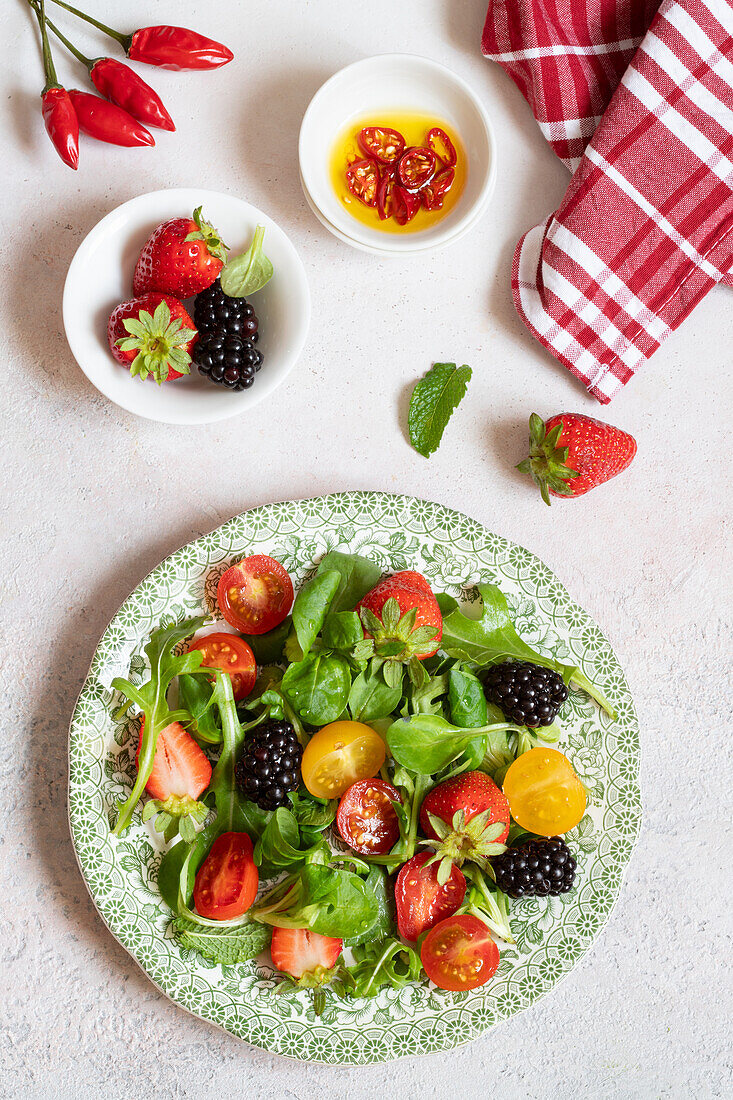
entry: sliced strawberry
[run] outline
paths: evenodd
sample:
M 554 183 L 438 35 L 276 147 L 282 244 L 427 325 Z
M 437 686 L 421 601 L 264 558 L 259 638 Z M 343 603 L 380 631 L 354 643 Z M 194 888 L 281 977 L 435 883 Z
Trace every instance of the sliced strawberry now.
M 146 790 L 155 799 L 165 803 L 169 798 L 197 800 L 210 784 L 212 767 L 204 753 L 179 722 L 174 722 L 163 729 L 159 734 L 151 773 L 146 783 Z M 144 717 L 141 722 L 136 764 L 139 760 L 144 728 Z
M 278 970 L 298 979 L 319 969 L 324 970 L 332 969 L 342 951 L 343 940 L 324 936 L 302 928 L 289 928 L 275 927 L 272 934 L 271 953 L 273 964 Z
M 441 883 L 439 879 L 439 864 L 432 861 L 432 852 L 423 852 L 416 855 L 403 865 L 397 877 L 395 888 L 395 902 L 398 927 L 401 937 L 410 942 L 416 941 L 420 934 L 454 913 L 462 905 L 466 890 L 466 879 L 457 866 L 450 866 L 446 881 Z

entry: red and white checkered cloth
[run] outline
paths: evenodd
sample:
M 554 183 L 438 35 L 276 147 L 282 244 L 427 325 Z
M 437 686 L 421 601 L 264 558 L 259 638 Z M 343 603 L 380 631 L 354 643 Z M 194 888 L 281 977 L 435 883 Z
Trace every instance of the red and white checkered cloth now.
M 522 237 L 513 256 L 512 287 L 517 311 L 535 337 L 582 382 L 600 402 L 607 403 L 718 282 L 733 279 L 733 0 L 491 0 L 482 42 L 483 52 L 504 67 L 527 99 L 549 143 L 575 174 L 557 212 Z

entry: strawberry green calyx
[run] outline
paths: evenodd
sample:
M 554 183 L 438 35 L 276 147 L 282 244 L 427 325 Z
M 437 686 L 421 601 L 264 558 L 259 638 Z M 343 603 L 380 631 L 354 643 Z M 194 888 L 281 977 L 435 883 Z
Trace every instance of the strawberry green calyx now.
M 415 627 L 417 608 L 413 608 L 401 615 L 399 603 L 393 596 L 385 601 L 381 611 L 381 620 L 369 609 L 363 606 L 359 610 L 360 618 L 365 631 L 369 636 L 356 646 L 354 655 L 359 659 L 368 659 L 372 656 L 376 656 L 388 662 L 409 663 L 412 659 L 431 654 L 435 649 L 435 640 L 439 628 L 428 626 Z
M 130 335 L 117 340 L 117 346 L 123 351 L 138 351 L 130 366 L 131 376 L 139 375 L 144 381 L 150 374 L 159 385 L 166 380 L 171 368 L 182 375 L 189 374 L 191 358 L 186 346 L 198 335 L 195 330 L 183 328 L 181 318 L 171 320 L 170 308 L 163 300 L 157 306 L 152 316 L 147 310 L 141 310 L 137 317 L 124 318 L 122 324 Z
M 144 806 L 142 817 L 143 823 L 153 818 L 153 828 L 164 835 L 164 839 L 169 843 L 178 833 L 186 843 L 192 843 L 196 836 L 195 824 L 202 825 L 209 813 L 207 805 L 186 795 L 181 797 L 172 796 L 164 801 L 152 799 Z
M 434 849 L 435 854 L 425 866 L 439 861 L 438 881 L 442 886 L 448 881 L 453 865 L 461 867 L 465 860 L 470 860 L 487 872 L 490 868 L 489 859 L 506 851 L 506 845 L 496 839 L 506 831 L 507 823 L 499 821 L 488 824 L 493 810 L 488 809 L 466 822 L 464 810 L 459 810 L 454 814 L 451 827 L 441 818 L 429 813 L 428 818 L 439 839 L 423 841 L 426 845 Z
M 546 504 L 550 506 L 549 491 L 564 496 L 572 496 L 573 492 L 569 481 L 579 476 L 579 472 L 568 466 L 569 448 L 557 446 L 563 429 L 562 421 L 547 432 L 545 423 L 538 414 L 532 413 L 529 421 L 530 443 L 530 455 L 515 467 L 521 472 L 529 474 L 540 489 L 542 497 Z
M 197 230 L 190 233 L 185 238 L 186 242 L 201 240 L 205 242 L 210 255 L 226 263 L 228 247 L 223 241 L 217 230 L 201 216 L 202 209 L 200 205 L 193 213 L 192 219 L 197 226 Z

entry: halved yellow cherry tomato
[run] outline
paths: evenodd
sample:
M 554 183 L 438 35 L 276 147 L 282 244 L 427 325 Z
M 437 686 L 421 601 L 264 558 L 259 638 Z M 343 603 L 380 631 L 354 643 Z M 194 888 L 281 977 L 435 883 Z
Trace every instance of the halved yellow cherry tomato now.
M 508 800 L 512 817 L 523 828 L 540 836 L 552 836 L 565 833 L 578 824 L 585 812 L 587 800 L 585 790 L 567 757 L 552 748 L 536 747 L 521 755 L 511 764 L 504 779 L 503 790 Z
M 359 722 L 343 720 L 331 723 L 315 733 L 304 750 L 301 767 L 303 781 L 308 791 L 315 797 L 329 799 L 338 798 L 355 782 L 375 776 L 385 762 L 386 750 L 383 740 L 371 727 Z

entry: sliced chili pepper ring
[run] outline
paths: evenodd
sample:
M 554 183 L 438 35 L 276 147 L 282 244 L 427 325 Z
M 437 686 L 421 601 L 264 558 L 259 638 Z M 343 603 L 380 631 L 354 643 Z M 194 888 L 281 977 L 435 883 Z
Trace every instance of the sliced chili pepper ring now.
M 455 177 L 455 169 L 452 167 L 444 169 L 437 174 L 430 183 L 421 190 L 420 195 L 423 207 L 429 211 L 442 209 L 445 196 L 451 190 Z
M 362 129 L 357 138 L 360 147 L 367 157 L 373 158 L 380 164 L 387 165 L 396 162 L 404 152 L 406 144 L 404 137 L 392 127 L 370 126 Z
M 397 175 L 400 184 L 409 191 L 417 191 L 428 184 L 435 174 L 437 166 L 437 159 L 433 150 L 426 147 L 411 147 L 404 152 L 397 165 Z
M 393 191 L 393 204 L 392 215 L 399 225 L 403 226 L 409 223 L 416 215 L 420 207 L 420 195 L 412 192 L 398 184 L 396 184 Z
M 453 167 L 457 162 L 457 152 L 451 140 L 446 132 L 440 127 L 433 127 L 427 135 L 426 144 L 442 163 L 445 168 Z
M 346 172 L 347 185 L 352 194 L 368 207 L 374 207 L 377 203 L 377 193 L 380 182 L 379 170 L 376 162 L 371 158 L 364 158 L 351 163 Z

